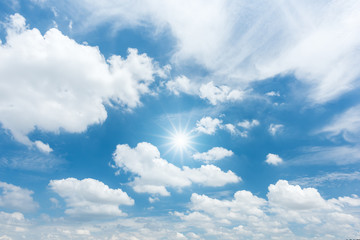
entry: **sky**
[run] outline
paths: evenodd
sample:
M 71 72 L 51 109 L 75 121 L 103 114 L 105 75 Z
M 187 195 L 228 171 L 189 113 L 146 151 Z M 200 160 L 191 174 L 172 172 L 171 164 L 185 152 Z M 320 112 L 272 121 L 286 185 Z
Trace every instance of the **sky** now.
M 360 2 L 355 0 L 286 1 L 202 0 L 192 1 L 138 0 L 104 1 L 86 0 L 10 0 L 0 2 L 0 239 L 109 239 L 301 239 L 360 239 Z

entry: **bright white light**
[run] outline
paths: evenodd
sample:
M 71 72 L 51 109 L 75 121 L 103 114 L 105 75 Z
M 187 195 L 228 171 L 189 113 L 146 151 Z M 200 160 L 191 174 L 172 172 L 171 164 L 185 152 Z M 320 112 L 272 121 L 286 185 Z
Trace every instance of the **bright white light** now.
M 188 147 L 189 143 L 189 139 L 187 135 L 182 133 L 178 133 L 173 136 L 173 141 L 172 141 L 175 146 L 179 149 L 184 149 Z
M 196 136 L 196 135 L 193 130 L 189 130 L 188 126 L 189 122 L 183 126 L 179 123 L 176 127 L 172 120 L 168 119 L 172 129 L 168 129 L 164 128 L 164 130 L 169 134 L 166 136 L 160 136 L 165 139 L 166 139 L 166 143 L 163 145 L 167 147 L 167 151 L 164 152 L 164 156 L 171 152 L 175 158 L 180 160 L 183 161 L 184 157 L 190 157 L 193 152 L 196 152 L 196 149 L 194 147 L 197 143 L 193 141 Z

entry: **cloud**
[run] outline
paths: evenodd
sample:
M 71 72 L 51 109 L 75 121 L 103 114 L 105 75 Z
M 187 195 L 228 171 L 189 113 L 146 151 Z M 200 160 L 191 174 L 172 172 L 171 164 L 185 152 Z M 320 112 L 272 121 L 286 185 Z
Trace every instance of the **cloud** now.
M 283 179 L 269 186 L 266 198 L 259 197 L 247 190 L 236 191 L 232 197 L 218 198 L 212 197 L 202 194 L 193 193 L 183 212 L 175 211 L 163 216 L 114 218 L 108 221 L 65 221 L 61 218 L 53 218 L 43 222 L 29 221 L 20 213 L 8 213 L 0 212 L 0 231 L 13 239 L 19 239 L 23 235 L 30 239 L 39 239 L 43 236 L 47 239 L 87 239 L 91 238 L 106 239 L 174 239 L 185 236 L 191 239 L 280 239 L 340 239 L 344 236 L 356 238 L 360 224 L 359 216 L 356 209 L 359 204 L 359 197 L 354 195 L 329 199 L 325 199 L 315 188 L 303 188 L 290 184 Z
M 135 174 L 134 180 L 130 184 L 136 192 L 144 193 L 157 194 L 164 196 L 169 196 L 170 194 L 166 187 L 171 187 L 180 189 L 189 186 L 193 183 L 197 183 L 206 186 L 215 186 L 213 187 L 223 186 L 229 183 L 234 183 L 238 182 L 242 179 L 237 176 L 231 171 L 224 172 L 218 167 L 211 165 L 204 165 L 199 168 L 191 168 L 184 166 L 182 169 L 168 162 L 160 157 L 160 153 L 158 149 L 150 143 L 143 142 L 138 144 L 135 148 L 130 148 L 127 144 L 117 145 L 116 149 L 113 155 L 113 159 L 117 167 Z
M 254 119 L 252 121 L 246 120 L 243 121 L 236 124 L 240 129 L 240 130 L 233 124 L 229 123 L 223 124 L 223 121 L 217 118 L 213 118 L 208 116 L 204 117 L 198 121 L 197 120 L 195 131 L 210 135 L 211 135 L 215 134 L 218 129 L 222 129 L 227 131 L 231 133 L 233 135 L 238 135 L 245 138 L 248 137 L 248 131 L 252 129 L 254 127 L 259 125 L 260 124 L 258 120 Z
M 167 89 L 176 95 L 179 95 L 181 92 L 184 93 L 191 95 L 197 95 L 197 89 L 194 84 L 190 82 L 190 79 L 189 79 L 185 76 L 182 75 L 177 77 L 173 80 L 166 82 L 166 85 Z
M 255 239 L 260 237 L 262 239 L 312 239 L 318 236 L 325 236 L 335 238 L 340 238 L 345 234 L 352 236 L 356 236 L 357 230 L 360 224 L 360 220 L 356 213 L 350 211 L 351 207 L 360 205 L 358 196 L 346 197 L 341 197 L 337 199 L 324 199 L 315 188 L 302 188 L 296 185 L 291 185 L 285 180 L 279 180 L 278 182 L 269 186 L 267 196 L 267 200 L 256 196 L 250 192 L 245 190 L 237 191 L 232 199 L 217 199 L 195 193 L 192 194 L 189 206 L 189 211 L 185 213 L 175 212 L 174 215 L 182 219 L 187 226 L 196 226 L 200 231 L 204 231 L 204 236 L 225 236 L 229 239 Z
M 199 64 L 206 69 L 217 84 L 226 82 L 239 87 L 244 87 L 250 82 L 275 76 L 279 74 L 293 73 L 299 80 L 308 85 L 307 97 L 310 103 L 323 103 L 334 99 L 351 90 L 357 85 L 360 74 L 360 69 L 356 67 L 359 63 L 359 55 L 360 37 L 357 31 L 360 24 L 360 3 L 356 1 L 345 2 L 340 0 L 318 2 L 310 1 L 282 1 L 278 2 L 266 1 L 253 2 L 241 1 L 199 1 L 184 5 L 179 1 L 171 2 L 160 0 L 148 2 L 138 2 L 128 1 L 116 2 L 108 0 L 99 2 L 83 0 L 75 2 L 68 1 L 69 6 L 62 10 L 67 14 L 71 14 L 71 18 L 88 25 L 94 25 L 110 22 L 119 29 L 140 26 L 144 26 L 152 29 L 157 33 L 169 31 L 176 40 L 172 60 L 178 64 L 189 65 L 189 61 Z M 55 1 L 49 1 L 49 6 L 53 5 Z M 67 8 L 76 10 L 70 12 Z
M 360 151 L 359 146 L 355 145 L 356 146 L 351 146 L 343 145 L 345 146 L 326 147 L 322 147 L 317 146 L 313 147 L 308 147 L 301 150 L 297 155 L 297 156 L 291 159 L 287 162 L 291 164 L 300 165 L 306 164 L 307 165 L 313 165 L 313 164 L 317 165 L 328 164 L 345 165 L 352 164 L 356 163 L 360 161 Z
M 53 149 L 48 145 L 50 144 L 45 144 L 41 141 L 38 141 L 38 140 L 34 142 L 34 145 L 41 151 L 45 153 L 49 153 L 53 151 Z
M 141 105 L 140 99 L 142 95 L 150 93 L 150 86 L 154 81 L 155 76 L 165 77 L 166 70 L 159 67 L 157 63 L 145 54 L 139 54 L 136 49 L 129 49 L 127 58 L 115 55 L 106 60 L 100 52 L 99 48 L 77 43 L 54 28 L 42 35 L 38 29 L 29 29 L 26 24 L 25 18 L 19 14 L 15 14 L 9 17 L 9 22 L 5 25 L 7 34 L 5 43 L 0 44 L 0 73 L 2 77 L 0 88 L 0 121 L 3 128 L 10 130 L 15 139 L 29 146 L 33 144 L 41 150 L 47 152 L 51 151 L 51 147 L 39 141 L 31 142 L 27 135 L 35 129 L 56 133 L 63 131 L 74 133 L 84 132 L 88 126 L 104 122 L 107 117 L 105 106 L 115 104 L 130 109 Z
M 166 84 L 167 89 L 176 95 L 180 95 L 180 92 L 185 93 L 191 95 L 196 95 L 203 99 L 208 100 L 212 105 L 216 105 L 220 103 L 230 102 L 234 102 L 243 100 L 245 93 L 239 90 L 231 90 L 230 86 L 223 85 L 219 86 L 215 86 L 213 82 L 211 81 L 205 84 L 200 84 L 194 81 L 190 82 L 190 80 L 185 76 L 180 76 L 175 78 L 175 80 L 169 80 Z
M 26 189 L 10 184 L 4 182 L 0 182 L 0 207 L 5 207 L 3 208 L 24 212 L 32 212 L 36 210 L 39 206 L 38 205 L 33 199 L 32 195 L 33 191 Z
M 268 129 L 269 133 L 273 136 L 274 136 L 280 132 L 284 127 L 284 125 L 280 124 L 275 124 L 271 123 Z
M 216 118 L 214 118 L 214 119 L 208 116 L 206 117 L 204 117 L 198 121 L 197 121 L 195 130 L 199 132 L 211 135 L 215 134 L 216 130 L 221 126 L 222 122 L 223 121 Z
M 336 172 L 330 173 L 325 174 L 320 176 L 308 177 L 299 178 L 292 181 L 291 180 L 291 184 L 297 184 L 303 186 L 321 186 L 327 184 L 329 184 L 329 182 L 340 181 L 360 181 L 360 172 L 356 171 L 355 172 L 349 173 Z
M 261 123 L 258 120 L 254 119 L 250 122 L 249 120 L 245 120 L 241 122 L 240 122 L 236 125 L 238 126 L 243 130 L 236 132 L 242 137 L 248 137 L 248 131 L 252 129 L 252 128 L 257 126 Z
M 270 165 L 278 165 L 282 163 L 283 163 L 282 157 L 281 159 L 279 156 L 280 155 L 270 153 L 268 155 L 267 153 L 266 160 L 265 162 L 269 164 Z
M 233 124 L 227 123 L 229 124 L 225 124 L 221 126 L 222 128 L 228 131 L 233 135 L 237 135 L 238 134 L 238 130 L 236 128 Z
M 279 207 L 292 210 L 307 210 L 317 208 L 323 208 L 327 207 L 326 202 L 320 195 L 318 191 L 314 188 L 307 188 L 301 189 L 301 187 L 297 185 L 290 185 L 287 181 L 283 180 L 279 180 L 275 185 L 271 184 L 268 189 L 270 190 L 267 195 L 270 204 Z
M 227 86 L 223 85 L 219 86 L 215 86 L 213 82 L 212 81 L 208 83 L 201 85 L 200 90 L 200 98 L 207 99 L 212 105 L 216 105 L 219 103 L 227 102 L 228 101 L 233 102 L 242 100 L 244 96 L 244 92 L 243 91 L 235 90 L 231 90 L 231 88 Z
M 264 94 L 267 96 L 274 97 L 275 96 L 279 97 L 280 95 L 280 93 L 279 92 L 271 91 Z
M 206 162 L 215 161 L 221 160 L 222 159 L 226 157 L 229 157 L 233 155 L 233 152 L 222 147 L 215 147 L 206 152 L 200 153 L 194 153 L 192 157 L 197 160 L 202 160 Z
M 8 213 L 0 211 L 0 230 L 1 234 L 0 235 L 0 239 L 7 240 L 17 239 L 22 237 L 23 235 L 24 237 L 24 232 L 28 232 L 29 228 L 29 224 L 22 213 L 18 212 Z M 2 234 L 7 234 L 5 235 L 1 235 Z M 16 235 L 17 237 L 14 236 Z
M 318 133 L 326 133 L 330 136 L 328 137 L 333 137 L 338 135 L 342 135 L 345 140 L 349 142 L 359 142 L 359 138 L 358 137 L 360 133 L 360 105 L 359 105 L 352 107 L 339 115 L 334 117 L 332 121 L 327 125 L 317 132 Z
M 119 209 L 119 205 L 127 205 L 129 206 L 134 205 L 134 200 L 131 198 L 124 192 L 120 189 L 112 189 L 100 181 L 94 179 L 88 178 L 81 180 L 74 178 L 66 178 L 68 179 L 56 180 L 51 180 L 49 184 L 50 189 L 57 193 L 65 200 L 67 208 L 65 212 L 67 214 L 76 217 L 96 216 L 101 217 L 122 216 L 126 215 Z
M 255 119 L 250 122 L 249 120 L 245 120 L 241 122 L 240 122 L 237 124 L 238 126 L 243 128 L 246 129 L 250 129 L 254 127 L 259 125 L 260 124 L 258 120 Z

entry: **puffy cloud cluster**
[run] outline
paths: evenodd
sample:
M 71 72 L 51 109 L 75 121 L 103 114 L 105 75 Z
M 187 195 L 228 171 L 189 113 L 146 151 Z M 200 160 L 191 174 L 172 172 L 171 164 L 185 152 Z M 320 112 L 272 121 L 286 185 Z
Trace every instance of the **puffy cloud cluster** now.
M 26 220 L 22 214 L 17 212 L 11 213 L 0 212 L 0 232 L 5 235 L 0 236 L 4 239 L 18 239 L 25 234 L 27 238 L 32 239 L 46 238 L 67 239 L 71 238 L 82 239 L 94 238 L 99 239 L 208 239 L 216 238 L 229 239 L 300 239 L 308 240 L 313 239 L 339 239 L 344 236 L 356 239 L 360 225 L 360 219 L 356 209 L 360 204 L 360 199 L 357 195 L 326 199 L 314 188 L 302 188 L 297 185 L 293 185 L 284 180 L 280 180 L 274 184 L 271 184 L 268 188 L 267 198 L 261 198 L 246 190 L 236 191 L 232 198 L 217 198 L 193 192 L 184 212 L 172 212 L 169 216 L 135 217 L 129 217 L 102 222 L 95 221 L 64 221 L 60 219 L 53 219 L 39 223 Z M 105 187 L 97 181 L 93 181 L 97 182 L 94 186 L 86 184 L 77 188 L 69 187 L 65 190 L 67 196 L 79 194 L 80 198 L 64 197 L 67 204 L 72 199 L 80 204 L 88 201 L 99 202 L 110 201 L 115 199 L 114 194 L 117 190 L 110 189 Z M 66 184 L 77 185 L 73 179 L 65 179 Z M 119 200 L 115 200 L 114 204 L 118 204 Z M 151 200 L 156 201 L 156 197 Z M 102 205 L 97 205 L 102 209 Z
M 106 217 L 113 216 L 121 216 L 126 215 L 119 209 L 119 205 L 134 205 L 134 200 L 127 195 L 128 194 L 119 189 L 112 189 L 103 183 L 97 180 L 89 178 L 81 180 L 73 178 L 66 178 L 68 179 L 56 180 L 50 180 L 49 186 L 52 190 L 61 196 L 65 200 L 67 207 L 65 213 L 75 217 L 94 216 Z
M 35 129 L 53 132 L 58 132 L 62 130 L 73 133 L 77 133 L 85 131 L 89 125 L 103 123 L 107 117 L 105 105 L 115 103 L 130 109 L 141 104 L 140 97 L 152 91 L 148 88 L 154 81 L 155 76 L 166 77 L 166 70 L 159 67 L 157 63 L 145 54 L 139 54 L 136 49 L 129 49 L 127 58 L 115 55 L 106 60 L 98 48 L 78 43 L 63 34 L 58 30 L 53 28 L 42 35 L 38 29 L 29 29 L 24 18 L 17 13 L 9 17 L 9 22 L 5 25 L 7 33 L 6 43 L 0 43 L 0 122 L 3 128 L 10 130 L 15 139 L 28 145 L 32 145 L 45 152 L 51 152 L 51 147 L 40 141 L 31 142 L 26 135 Z
M 180 168 L 172 164 L 161 158 L 159 150 L 153 145 L 149 143 L 143 142 L 138 144 L 135 148 L 131 148 L 127 144 L 117 145 L 116 149 L 113 155 L 113 159 L 116 167 L 117 167 L 135 174 L 134 180 L 130 184 L 136 192 L 144 192 L 152 194 L 158 194 L 164 196 L 169 196 L 170 194 L 166 187 L 180 188 L 179 189 L 195 183 L 206 186 L 212 186 L 216 187 L 223 186 L 230 183 L 237 183 L 242 179 L 231 171 L 224 172 L 219 168 L 213 165 L 203 165 L 199 168 L 190 168 L 186 166 Z
M 201 160 L 207 162 L 215 161 L 220 160 L 226 157 L 229 157 L 233 155 L 233 152 L 222 147 L 214 147 L 206 152 L 200 153 L 194 153 L 192 157 L 197 160 Z
M 335 239 L 344 236 L 357 236 L 357 230 L 360 225 L 360 218 L 354 213 L 349 212 L 351 206 L 358 206 L 360 199 L 356 196 L 325 200 L 315 188 L 302 188 L 297 185 L 292 185 L 284 180 L 280 180 L 275 184 L 271 184 L 268 189 L 267 200 L 254 196 L 251 192 L 243 190 L 235 193 L 234 198 L 230 200 L 226 199 L 222 200 L 194 193 L 191 197 L 190 212 L 185 213 L 175 212 L 175 215 L 179 217 L 191 226 L 195 226 L 205 232 L 205 236 L 226 236 L 227 239 L 269 239 L 273 238 L 280 239 L 312 239 L 316 238 L 323 239 Z
M 0 182 L 0 207 L 2 207 L 11 210 L 15 210 L 23 212 L 30 212 L 35 210 L 38 208 L 38 204 L 34 201 L 32 196 L 33 192 L 27 189 L 22 188 L 14 185 L 3 182 Z

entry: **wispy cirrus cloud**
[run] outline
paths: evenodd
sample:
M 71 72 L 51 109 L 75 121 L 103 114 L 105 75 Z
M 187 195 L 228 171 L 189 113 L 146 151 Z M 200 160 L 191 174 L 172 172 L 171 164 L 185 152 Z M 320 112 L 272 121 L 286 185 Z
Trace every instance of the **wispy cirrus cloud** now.
M 159 0 L 148 2 L 139 2 L 127 1 L 115 2 L 108 0 L 99 2 L 87 0 L 77 1 L 68 1 L 67 5 L 58 7 L 73 19 L 89 26 L 94 26 L 106 22 L 112 22 L 115 29 L 140 26 L 155 29 L 157 34 L 169 31 L 176 40 L 172 57 L 174 64 L 185 65 L 190 61 L 199 64 L 210 72 L 210 76 L 216 84 L 224 83 L 243 88 L 250 82 L 268 78 L 280 74 L 293 74 L 301 81 L 309 86 L 307 90 L 307 98 L 311 104 L 324 103 L 338 97 L 351 90 L 357 85 L 360 70 L 355 66 L 359 65 L 359 55 L 360 37 L 357 31 L 360 25 L 360 10 L 358 1 L 345 1 L 339 0 L 315 2 L 311 1 L 263 1 L 253 2 L 228 0 L 224 1 L 198 1 L 183 5 L 181 1 L 167 1 Z M 55 1 L 47 1 L 50 5 Z

